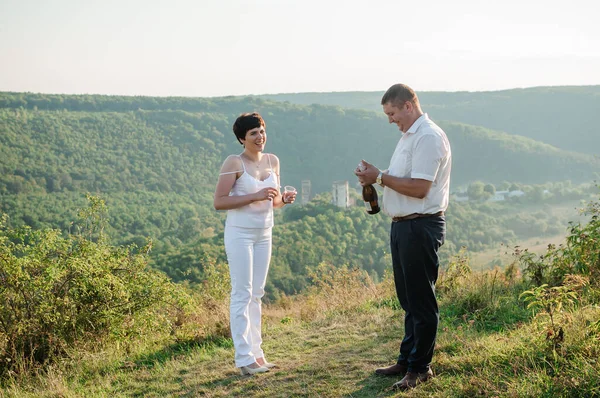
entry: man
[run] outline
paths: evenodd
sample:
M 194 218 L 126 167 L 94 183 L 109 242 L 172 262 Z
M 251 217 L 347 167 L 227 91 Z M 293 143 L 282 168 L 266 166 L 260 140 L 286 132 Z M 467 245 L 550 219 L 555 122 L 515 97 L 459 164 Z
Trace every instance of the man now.
M 448 206 L 451 163 L 451 151 L 449 142 L 443 130 L 432 121 L 422 112 L 416 93 L 409 87 L 403 84 L 396 84 L 389 88 L 382 98 L 381 103 L 390 123 L 395 123 L 403 134 L 392 156 L 388 170 L 382 171 L 363 160 L 362 165 L 355 172 L 362 186 L 377 183 L 383 187 L 383 208 L 385 213 L 392 217 L 390 240 L 395 285 L 398 298 L 405 313 L 405 334 L 401 344 L 397 363 L 389 367 L 377 369 L 376 374 L 390 376 L 404 376 L 393 388 L 410 389 L 434 376 L 430 367 L 435 344 L 439 315 L 435 291 L 439 262 L 438 251 L 444 241 L 446 231 L 444 212 Z

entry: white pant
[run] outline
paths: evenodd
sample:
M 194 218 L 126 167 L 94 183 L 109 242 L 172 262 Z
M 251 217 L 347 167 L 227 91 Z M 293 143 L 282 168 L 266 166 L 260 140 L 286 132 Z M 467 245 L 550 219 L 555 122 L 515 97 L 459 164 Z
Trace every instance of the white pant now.
M 271 256 L 272 238 L 272 228 L 246 228 L 230 226 L 226 226 L 224 233 L 224 242 L 229 265 L 231 284 L 230 321 L 232 337 L 235 349 L 235 362 L 237 367 L 247 366 L 264 356 L 261 346 L 262 342 L 261 331 L 261 300 L 263 296 Z

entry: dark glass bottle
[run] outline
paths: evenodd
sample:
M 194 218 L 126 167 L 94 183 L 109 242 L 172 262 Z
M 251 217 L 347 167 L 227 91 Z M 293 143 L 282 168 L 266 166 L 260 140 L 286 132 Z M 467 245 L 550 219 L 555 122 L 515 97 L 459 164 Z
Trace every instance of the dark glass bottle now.
M 378 196 L 376 188 L 372 185 L 363 186 L 362 195 L 365 202 L 365 206 L 369 214 L 376 214 L 380 212 L 380 207 L 378 203 Z

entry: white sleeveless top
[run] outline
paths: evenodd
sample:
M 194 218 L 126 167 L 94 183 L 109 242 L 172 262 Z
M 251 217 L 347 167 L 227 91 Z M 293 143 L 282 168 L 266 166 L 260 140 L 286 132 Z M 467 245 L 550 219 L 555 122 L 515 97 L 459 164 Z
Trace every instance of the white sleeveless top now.
M 245 206 L 227 211 L 226 225 L 247 228 L 269 228 L 274 225 L 273 218 L 273 203 L 270 199 L 251 203 Z M 268 177 L 262 181 L 255 178 L 246 171 L 245 165 L 243 159 L 239 155 L 243 168 L 243 173 L 235 182 L 229 195 L 232 196 L 240 196 L 255 193 L 266 187 L 271 187 L 279 189 L 279 183 L 277 177 L 272 168 L 269 154 L 265 154 L 269 160 L 270 173 Z M 235 172 L 221 174 L 231 174 Z

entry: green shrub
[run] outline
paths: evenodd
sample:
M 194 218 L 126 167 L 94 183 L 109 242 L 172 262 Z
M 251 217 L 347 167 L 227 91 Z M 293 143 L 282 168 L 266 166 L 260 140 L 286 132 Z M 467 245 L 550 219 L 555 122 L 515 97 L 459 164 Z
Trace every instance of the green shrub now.
M 516 250 L 515 254 L 522 266 L 524 274 L 531 283 L 537 287 L 547 283 L 550 287 L 561 285 L 566 275 L 581 275 L 589 277 L 592 287 L 600 286 L 600 202 L 590 202 L 582 212 L 591 217 L 586 224 L 576 223 L 571 223 L 565 245 L 549 245 L 546 253 L 538 256 L 525 250 Z
M 8 226 L 6 215 L 0 222 L 0 376 L 8 372 L 20 372 L 36 365 L 47 363 L 66 353 L 67 349 L 79 343 L 101 343 L 110 339 L 125 339 L 150 323 L 153 327 L 170 327 L 169 320 L 155 315 L 168 302 L 175 302 L 176 297 L 183 297 L 165 275 L 148 269 L 148 254 L 151 244 L 139 250 L 136 246 L 120 247 L 109 246 L 104 231 L 106 207 L 101 199 L 89 196 L 90 206 L 82 212 L 82 227 L 78 233 L 63 236 L 59 230 L 49 229 L 35 231 L 27 227 L 13 229 Z

